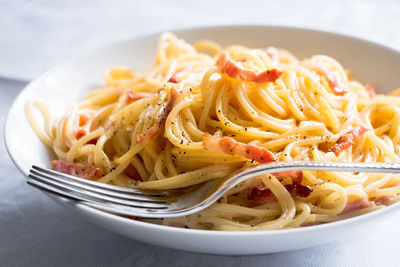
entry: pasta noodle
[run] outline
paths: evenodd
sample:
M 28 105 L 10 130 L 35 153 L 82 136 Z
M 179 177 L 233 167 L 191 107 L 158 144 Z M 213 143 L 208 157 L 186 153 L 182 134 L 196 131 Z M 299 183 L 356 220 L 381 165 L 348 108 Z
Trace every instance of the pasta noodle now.
M 376 95 L 374 88 L 351 79 L 345 69 L 335 59 L 321 55 L 316 55 L 301 61 L 285 50 L 271 47 L 254 49 L 236 45 L 225 48 L 210 41 L 201 41 L 193 46 L 166 32 L 160 38 L 157 49 L 155 65 L 146 73 L 138 73 L 122 67 L 111 68 L 105 75 L 106 86 L 91 93 L 79 103 L 70 108 L 61 119 L 53 120 L 44 104 L 37 102 L 32 103 L 43 112 L 46 122 L 45 131 L 41 131 L 31 114 L 32 104 L 27 104 L 27 113 L 33 127 L 43 142 L 54 151 L 59 159 L 51 163 L 54 169 L 82 177 L 120 186 L 148 189 L 177 189 L 224 177 L 241 168 L 265 162 L 298 160 L 383 162 L 400 160 L 400 99 L 396 90 L 390 95 Z M 233 188 L 209 208 L 189 216 L 157 220 L 137 219 L 173 226 L 217 230 L 265 230 L 298 227 L 330 222 L 358 215 L 382 208 L 399 200 L 400 190 L 400 174 L 345 173 L 322 171 L 301 171 L 262 175 L 246 181 Z

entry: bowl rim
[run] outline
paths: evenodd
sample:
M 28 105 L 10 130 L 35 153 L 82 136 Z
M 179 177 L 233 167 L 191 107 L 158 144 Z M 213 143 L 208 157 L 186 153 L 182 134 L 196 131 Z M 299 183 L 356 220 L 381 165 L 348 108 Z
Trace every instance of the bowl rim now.
M 82 212 L 108 218 L 108 219 L 130 224 L 134 227 L 142 227 L 151 230 L 173 232 L 177 234 L 208 235 L 223 237 L 230 236 L 262 236 L 289 235 L 295 233 L 306 233 L 340 227 L 354 223 L 358 221 L 365 222 L 380 215 L 383 215 L 400 207 L 400 201 L 389 206 L 367 213 L 337 221 L 316 225 L 304 227 L 253 231 L 224 231 L 180 228 L 134 220 L 99 210 L 81 203 L 69 202 L 70 205 Z M 22 166 L 15 155 L 13 150 L 10 146 L 10 141 L 12 137 L 9 124 L 12 119 L 12 112 L 27 90 L 31 90 L 32 85 L 38 82 L 56 69 L 61 68 L 68 63 L 73 62 L 83 57 L 95 54 L 102 50 L 108 49 L 118 44 L 158 36 L 166 31 L 158 30 L 121 39 L 111 42 L 105 45 L 100 45 L 93 49 L 79 53 L 54 65 L 26 85 L 14 100 L 7 114 L 3 129 L 5 146 L 10 158 L 14 164 L 25 177 L 29 174 Z M 176 33 L 177 35 L 192 31 L 219 29 L 242 29 L 248 28 L 269 29 L 278 29 L 300 31 L 358 41 L 395 53 L 400 54 L 400 50 L 398 50 L 385 44 L 383 44 L 360 37 L 356 37 L 346 34 L 327 30 L 323 30 L 311 27 L 304 27 L 273 24 L 220 24 L 216 25 L 211 25 L 188 27 L 180 27 L 169 30 L 168 32 Z M 54 197 L 61 200 L 66 199 L 55 195 Z

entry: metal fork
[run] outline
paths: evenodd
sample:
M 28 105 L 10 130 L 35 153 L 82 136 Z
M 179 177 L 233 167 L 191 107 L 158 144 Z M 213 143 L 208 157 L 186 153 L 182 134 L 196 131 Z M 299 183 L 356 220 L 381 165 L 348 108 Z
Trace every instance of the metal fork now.
M 185 216 L 199 211 L 208 207 L 219 199 L 225 193 L 236 185 L 248 179 L 263 174 L 299 170 L 332 171 L 378 173 L 400 173 L 400 163 L 376 163 L 342 162 L 297 161 L 289 162 L 275 162 L 267 164 L 261 164 L 242 169 L 223 179 L 213 179 L 196 186 L 192 186 L 187 190 L 180 189 L 174 190 L 143 190 L 109 185 L 76 177 L 36 166 L 32 166 L 27 183 L 41 190 L 71 199 L 92 207 L 119 214 L 150 218 L 161 218 Z

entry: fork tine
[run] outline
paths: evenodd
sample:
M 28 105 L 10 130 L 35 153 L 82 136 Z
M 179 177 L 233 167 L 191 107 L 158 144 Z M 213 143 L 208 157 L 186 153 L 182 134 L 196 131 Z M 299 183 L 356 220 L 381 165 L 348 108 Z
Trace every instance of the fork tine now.
M 135 201 L 153 203 L 157 203 L 161 204 L 166 203 L 165 199 L 163 200 L 164 196 L 160 197 L 150 196 L 152 197 L 146 195 L 133 193 L 126 193 L 117 192 L 107 189 L 99 187 L 93 187 L 90 185 L 81 182 L 82 179 L 73 179 L 75 180 L 65 179 L 61 175 L 57 176 L 53 176 L 48 174 L 41 173 L 31 168 L 30 174 L 41 177 L 47 180 L 51 180 L 55 181 L 59 183 L 67 184 L 76 188 L 80 188 L 92 192 L 119 199 Z
M 37 175 L 31 173 L 28 177 L 32 179 L 47 185 L 47 189 L 53 191 L 56 189 L 60 194 L 60 191 L 69 193 L 69 194 L 78 199 L 87 201 L 104 203 L 106 202 L 129 207 L 149 209 L 164 209 L 168 207 L 164 203 L 144 202 L 140 200 L 127 200 L 121 199 L 117 197 L 112 197 L 101 194 L 78 187 L 70 184 L 64 183 L 58 181 L 47 179 Z
M 80 202 L 88 206 L 107 211 L 119 214 L 136 216 L 146 218 L 162 217 L 165 209 L 157 209 L 151 208 L 147 209 L 143 207 L 138 208 L 136 207 L 124 206 L 116 204 L 97 202 L 83 197 L 77 196 L 65 191 L 61 190 L 49 185 L 30 178 L 28 177 L 27 183 L 32 186 L 42 191 L 76 201 Z
M 84 179 L 80 178 L 70 175 L 62 173 L 52 170 L 33 165 L 31 169 L 32 172 L 32 168 L 33 169 L 41 173 L 50 175 L 54 177 L 55 176 L 63 178 L 64 180 L 67 179 L 75 181 L 73 182 L 78 182 L 82 184 L 86 184 L 93 188 L 100 188 L 112 191 L 126 193 L 142 195 L 157 197 L 167 196 L 164 192 L 157 192 L 157 193 L 146 191 L 139 190 L 139 189 L 123 187 L 115 186 L 94 181 Z

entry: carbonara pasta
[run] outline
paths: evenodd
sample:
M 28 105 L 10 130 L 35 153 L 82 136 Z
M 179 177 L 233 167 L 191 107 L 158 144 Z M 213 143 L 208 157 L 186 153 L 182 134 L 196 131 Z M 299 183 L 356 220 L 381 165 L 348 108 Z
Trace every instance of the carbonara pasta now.
M 44 104 L 37 102 L 32 103 L 41 110 L 46 120 L 45 131 L 41 130 L 32 117 L 32 104 L 27 105 L 27 114 L 35 131 L 45 144 L 54 151 L 58 159 L 51 162 L 53 169 L 103 183 L 146 189 L 179 189 L 214 179 L 223 178 L 240 168 L 266 162 L 299 160 L 384 162 L 400 160 L 400 105 L 399 90 L 387 95 L 377 95 L 373 87 L 351 79 L 345 69 L 333 58 L 320 54 L 300 61 L 286 50 L 270 47 L 255 49 L 235 45 L 224 48 L 210 41 L 204 41 L 191 45 L 169 33 L 160 36 L 154 65 L 148 72 L 140 73 L 121 67 L 111 68 L 105 75 L 106 86 L 92 92 L 79 103 L 71 107 L 61 119 L 53 120 Z M 345 173 L 322 171 L 294 171 L 259 176 L 244 182 L 233 188 L 209 208 L 195 214 L 178 218 L 155 220 L 136 218 L 166 225 L 200 229 L 223 230 L 266 230 L 299 227 L 335 221 L 376 210 L 399 200 L 400 186 L 400 174 Z

